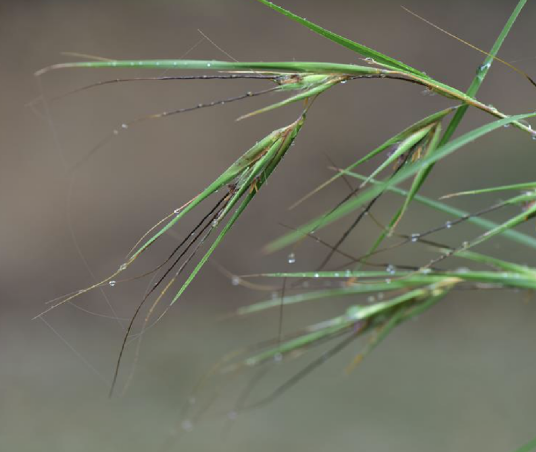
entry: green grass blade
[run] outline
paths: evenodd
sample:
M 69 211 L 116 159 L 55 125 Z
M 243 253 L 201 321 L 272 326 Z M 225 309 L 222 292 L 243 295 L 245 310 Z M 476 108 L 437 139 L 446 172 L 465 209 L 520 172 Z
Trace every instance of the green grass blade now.
M 316 218 L 300 228 L 275 240 L 266 247 L 267 251 L 272 252 L 278 250 L 295 242 L 313 231 L 323 228 L 329 224 L 345 216 L 384 191 L 389 187 L 400 183 L 417 173 L 426 166 L 436 162 L 446 157 L 467 144 L 489 133 L 515 121 L 531 117 L 536 116 L 536 112 L 527 114 L 516 115 L 489 123 L 465 134 L 439 148 L 433 155 L 419 161 L 408 167 L 403 169 L 383 184 L 376 186 L 361 194 L 349 200 L 334 210 Z
M 408 208 L 411 202 L 420 189 L 428 173 L 426 167 L 418 172 L 413 181 L 410 189 L 404 203 L 397 214 L 392 226 L 390 227 L 394 227 L 396 223 L 398 223 Z M 439 145 L 440 136 L 441 132 L 441 125 L 437 124 L 436 128 L 434 130 L 433 135 L 428 146 L 426 156 L 431 155 L 435 152 Z
M 459 257 L 464 258 L 469 260 L 487 265 L 498 269 L 507 271 L 515 273 L 527 274 L 533 276 L 536 274 L 534 269 L 521 265 L 506 261 L 493 257 L 474 252 L 475 251 L 461 251 L 456 254 L 458 258 Z
M 365 156 L 347 167 L 344 171 L 349 171 L 353 169 L 385 151 L 391 147 L 402 141 L 415 132 L 441 119 L 456 109 L 456 107 L 449 107 L 449 108 L 439 111 L 413 124 L 396 135 L 392 137 Z M 295 204 L 291 208 L 304 201 L 317 192 L 332 183 L 343 175 L 341 172 L 332 177 L 308 194 Z
M 474 240 L 470 242 L 470 247 L 475 246 L 483 242 L 488 240 L 496 235 L 503 233 L 505 230 L 510 229 L 526 221 L 528 218 L 536 213 L 536 203 L 529 208 L 525 211 L 511 218 L 493 229 L 488 231 Z
M 233 208 L 235 203 L 249 190 L 249 192 L 223 228 L 218 236 L 193 270 L 188 277 L 170 303 L 172 304 L 176 302 L 191 283 L 201 269 L 224 238 L 263 185 L 270 176 L 293 143 L 305 121 L 305 112 L 301 117 L 294 123 L 288 127 L 277 130 L 279 137 L 272 145 L 266 154 L 254 166 L 247 177 L 242 183 L 238 191 L 224 211 L 221 217 L 225 217 L 229 211 Z M 256 181 L 256 187 L 252 190 L 255 179 Z
M 522 9 L 526 3 L 526 0 L 520 0 L 502 30 L 489 53 L 491 54 L 485 58 L 484 63 L 480 67 L 477 74 L 474 78 L 466 93 L 469 97 L 475 97 L 491 66 L 493 59 L 497 54 Z M 445 131 L 441 144 L 444 144 L 448 142 L 454 133 L 466 112 L 468 107 L 467 105 L 463 105 L 455 114 Z
M 450 206 L 442 202 L 420 195 L 416 195 L 414 199 L 418 202 L 429 207 L 453 216 L 458 218 L 468 216 L 469 212 Z M 536 238 L 526 234 L 513 230 L 507 230 L 503 232 L 502 236 L 523 245 L 536 249 Z M 488 230 L 490 230 L 498 226 L 495 222 L 479 217 L 471 217 L 466 220 L 470 223 Z M 392 186 L 386 189 L 402 196 L 407 196 L 408 191 Z M 360 180 L 364 180 L 368 177 L 345 170 L 341 170 L 342 173 Z M 371 180 L 370 182 L 377 185 L 384 183 L 376 180 Z
M 455 193 L 443 196 L 442 199 L 446 199 L 459 196 L 487 193 L 508 190 L 532 190 L 536 189 L 536 182 L 530 182 L 528 183 L 524 183 L 493 187 L 489 188 L 460 192 Z
M 258 114 L 264 113 L 299 101 L 311 98 L 320 94 L 330 88 L 336 84 L 340 83 L 340 80 L 336 80 L 332 81 L 329 81 L 321 85 L 312 88 L 306 91 L 302 92 L 284 100 L 244 115 L 238 118 L 237 120 L 242 120 Z
M 445 278 L 443 277 L 436 278 L 432 275 L 416 275 L 415 277 L 404 279 L 394 279 L 387 282 L 366 283 L 342 288 L 319 290 L 309 292 L 285 297 L 283 305 L 287 306 L 311 301 L 324 300 L 330 298 L 353 296 L 370 293 L 384 292 L 388 292 L 400 289 L 405 289 L 433 282 L 439 282 Z M 281 299 L 268 299 L 237 309 L 237 315 L 246 315 L 281 306 Z
M 183 217 L 203 201 L 222 187 L 231 182 L 246 168 L 250 165 L 253 160 L 267 147 L 272 145 L 276 141 L 279 130 L 276 130 L 262 139 L 247 151 L 191 202 L 163 227 L 138 248 L 133 254 L 131 260 L 135 259 L 138 255 L 146 249 L 153 243 L 163 234 L 176 224 Z
M 51 70 L 70 68 L 127 68 L 167 70 L 200 70 L 223 71 L 258 71 L 272 73 L 304 73 L 327 74 L 370 75 L 378 74 L 383 71 L 378 68 L 349 64 L 328 63 L 320 62 L 233 62 L 213 60 L 166 60 L 128 60 L 72 62 L 56 64 L 37 71 L 35 75 L 39 76 Z
M 471 98 L 475 97 L 493 61 L 515 21 L 527 0 L 520 0 L 494 44 L 489 54 L 484 61 L 483 65 L 479 67 L 478 71 L 466 93 Z M 414 180 L 413 184 L 404 204 L 394 216 L 389 223 L 389 229 L 397 224 L 413 199 L 424 183 L 433 168 L 434 163 L 421 170 Z M 450 139 L 460 123 L 470 105 L 464 104 L 458 109 L 447 127 L 441 140 L 439 146 L 446 144 Z M 381 243 L 387 234 L 384 232 L 379 237 L 371 249 L 373 253 Z
M 353 322 L 346 319 L 345 316 L 341 316 L 333 319 L 329 322 L 334 324 L 312 332 L 301 335 L 297 338 L 286 341 L 276 346 L 248 358 L 243 362 L 248 366 L 254 366 L 262 363 L 269 359 L 273 359 L 277 355 L 283 355 L 296 350 L 301 349 L 321 340 L 337 334 L 350 326 Z
M 392 69 L 404 71 L 412 73 L 424 78 L 429 78 L 426 74 L 399 61 L 361 44 L 357 43 L 323 28 L 269 1 L 265 0 L 257 0 L 265 5 L 308 28 L 324 37 L 361 55 L 372 59 L 378 63 Z
M 534 452 L 535 449 L 536 451 L 536 436 L 535 438 L 531 440 L 527 443 L 514 451 L 515 452 Z
M 368 179 L 363 182 L 362 186 L 366 185 L 369 181 L 386 168 L 398 160 L 403 154 L 407 152 L 425 138 L 430 131 L 434 125 L 429 125 L 415 132 L 409 136 L 401 142 L 393 153 L 381 164 L 372 172 Z

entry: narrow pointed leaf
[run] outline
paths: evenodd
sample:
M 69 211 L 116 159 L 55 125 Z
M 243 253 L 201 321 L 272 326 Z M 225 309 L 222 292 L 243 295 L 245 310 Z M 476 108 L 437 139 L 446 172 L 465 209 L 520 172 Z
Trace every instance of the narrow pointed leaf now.
M 265 5 L 284 15 L 328 39 L 366 57 L 371 58 L 378 63 L 384 66 L 392 69 L 396 69 L 413 73 L 424 78 L 428 78 L 426 74 L 403 63 L 368 47 L 348 39 L 323 28 L 269 1 L 265 0 L 257 0 Z

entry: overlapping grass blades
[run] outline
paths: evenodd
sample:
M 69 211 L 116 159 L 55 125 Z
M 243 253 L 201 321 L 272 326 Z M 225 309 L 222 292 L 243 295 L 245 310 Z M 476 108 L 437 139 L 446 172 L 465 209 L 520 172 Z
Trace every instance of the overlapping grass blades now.
M 157 240 L 202 203 L 220 190 L 227 192 L 213 210 L 202 219 L 201 230 L 179 256 L 140 304 L 137 313 L 150 294 L 169 276 L 169 280 L 153 303 L 150 313 L 179 277 L 212 232 L 218 230 L 218 235 L 171 298 L 169 306 L 177 301 L 272 173 L 296 138 L 306 119 L 306 113 L 316 96 L 343 82 L 367 78 L 395 79 L 419 84 L 459 104 L 435 113 L 410 126 L 332 177 L 322 187 L 343 176 L 360 179 L 359 188 L 333 209 L 270 244 L 268 251 L 279 250 L 369 204 L 387 191 L 405 197 L 400 208 L 369 250 L 367 256 L 377 253 L 382 242 L 393 230 L 414 200 L 455 217 L 454 222 L 467 221 L 486 231 L 458 247 L 435 246 L 439 257 L 413 270 L 373 271 L 346 268 L 338 271 L 284 272 L 260 275 L 268 278 L 303 279 L 331 278 L 344 283 L 335 288 L 309 291 L 258 302 L 240 309 L 237 316 L 319 300 L 348 297 L 353 305 L 343 314 L 309 326 L 289 335 L 271 340 L 251 353 L 241 355 L 222 371 L 235 371 L 299 355 L 316 344 L 342 337 L 343 341 L 322 357 L 311 368 L 338 352 L 356 338 L 370 333 L 369 341 L 349 366 L 349 371 L 398 325 L 424 312 L 442 299 L 455 288 L 468 286 L 536 290 L 536 270 L 522 265 L 474 252 L 470 248 L 498 235 L 536 249 L 536 238 L 512 229 L 536 214 L 536 183 L 514 184 L 453 194 L 455 196 L 513 190 L 531 190 L 506 200 L 498 207 L 522 205 L 523 210 L 502 223 L 496 223 L 423 196 L 419 192 L 436 163 L 483 136 L 511 124 L 535 138 L 535 132 L 522 120 L 536 116 L 532 113 L 509 116 L 474 98 L 500 48 L 526 1 L 520 0 L 466 93 L 447 85 L 400 61 L 329 31 L 266 0 L 257 0 L 265 5 L 334 42 L 362 55 L 368 62 L 369 66 L 315 62 L 234 62 L 203 60 L 153 60 L 89 61 L 58 64 L 37 72 L 39 76 L 52 69 L 73 68 L 126 68 L 218 71 L 227 73 L 268 76 L 275 85 L 274 91 L 289 92 L 289 97 L 243 116 L 239 120 L 301 101 L 306 102 L 306 109 L 295 122 L 271 133 L 254 145 L 202 192 L 148 232 L 134 248 L 127 262 L 107 280 L 64 299 L 54 307 L 109 281 L 127 268 Z M 498 119 L 450 141 L 469 106 L 479 109 Z M 476 271 L 465 269 L 439 270 L 433 265 L 451 255 L 492 268 Z M 391 148 L 396 148 L 369 176 L 354 173 L 356 167 Z M 367 306 L 357 298 L 364 294 L 382 294 Z M 396 170 L 383 181 L 376 180 L 380 173 L 399 162 Z M 410 190 L 403 190 L 396 185 L 413 178 Z M 441 122 L 453 111 L 455 115 L 444 129 Z M 191 246 L 194 251 L 179 263 Z M 415 236 L 417 242 L 431 231 Z M 123 348 L 134 321 L 135 315 L 128 329 Z
M 279 238 L 267 246 L 267 251 L 275 251 L 296 242 L 305 235 L 325 227 L 335 221 L 343 217 L 361 206 L 392 186 L 395 186 L 414 175 L 424 168 L 444 158 L 470 143 L 485 135 L 513 122 L 536 116 L 536 113 L 528 113 L 529 114 L 516 115 L 487 124 L 467 133 L 452 141 L 440 147 L 431 155 L 405 168 L 385 182 L 370 189 L 354 198 L 350 199 L 334 210 L 311 221 L 297 230 Z

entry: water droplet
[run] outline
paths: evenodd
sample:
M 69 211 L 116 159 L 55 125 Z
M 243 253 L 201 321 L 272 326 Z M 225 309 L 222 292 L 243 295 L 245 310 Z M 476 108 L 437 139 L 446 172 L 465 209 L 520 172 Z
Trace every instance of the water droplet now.
M 174 61 L 176 62 L 173 62 L 173 65 L 176 66 L 178 65 L 178 62 Z
M 174 214 L 178 214 L 182 211 L 180 210 L 182 209 L 178 208 L 174 210 Z
M 385 280 L 386 284 L 390 284 L 391 283 L 391 279 L 387 279 Z
M 159 66 L 160 64 L 160 62 L 156 62 L 156 65 Z
M 467 248 L 469 246 L 469 242 L 468 241 L 464 241 L 462 244 L 463 249 L 464 248 Z
M 532 140 L 536 140 L 536 134 L 532 134 L 532 138 L 531 136 Z
M 293 252 L 288 255 L 288 263 L 290 264 L 294 264 L 296 262 L 296 258 L 295 253 L 294 254 Z
M 118 135 L 119 133 L 119 131 L 115 129 L 114 128 L 113 133 L 114 135 Z
M 419 240 L 420 234 L 412 234 L 411 237 L 411 242 L 415 243 L 416 242 Z
M 509 128 L 511 125 L 509 122 L 508 124 L 506 124 L 502 127 L 506 128 Z
M 486 71 L 491 66 L 491 62 L 488 62 L 488 63 L 481 65 L 477 68 L 477 74 L 481 74 L 479 73 Z
M 359 320 L 360 316 L 360 312 L 361 310 L 360 306 L 351 306 L 346 312 L 346 317 L 350 320 Z
M 233 276 L 231 281 L 233 286 L 236 286 L 240 284 L 241 280 L 238 276 Z
M 347 80 L 343 80 L 342 79 L 341 84 L 346 84 L 347 82 Z
M 446 227 L 444 228 L 450 229 L 452 227 L 452 223 L 449 221 L 447 221 L 444 226 Z
M 126 270 L 127 266 L 127 265 L 128 264 L 124 263 L 119 267 L 119 271 L 122 271 Z
M 386 268 L 386 271 L 390 274 L 395 274 L 396 272 L 396 267 L 393 265 L 389 264 Z
M 320 276 L 319 273 L 315 273 L 314 276 L 316 278 L 318 278 Z
M 124 129 L 128 129 L 129 125 L 128 127 L 128 124 L 124 123 L 120 126 Z
M 346 270 L 345 275 L 346 277 L 350 277 L 352 273 L 351 270 L 347 269 L 349 270 Z
M 114 287 L 116 285 L 116 281 L 115 280 L 111 280 L 110 282 L 109 280 L 109 286 Z
M 218 220 L 214 220 L 212 223 L 212 227 L 217 227 L 219 223 L 219 222 Z
M 184 420 L 181 424 L 182 429 L 186 431 L 192 431 L 194 426 L 193 425 L 192 421 L 188 420 Z
M 370 296 L 367 298 L 367 302 L 369 303 L 373 303 L 375 302 L 375 298 L 374 296 Z
M 207 63 L 207 67 L 211 67 L 211 63 Z

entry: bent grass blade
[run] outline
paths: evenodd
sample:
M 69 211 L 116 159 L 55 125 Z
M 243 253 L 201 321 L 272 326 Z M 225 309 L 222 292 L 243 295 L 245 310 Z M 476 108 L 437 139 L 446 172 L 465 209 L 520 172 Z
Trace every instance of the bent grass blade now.
M 324 215 L 311 221 L 294 232 L 285 235 L 269 244 L 265 249 L 269 252 L 277 251 L 301 239 L 305 235 L 315 230 L 322 228 L 343 217 L 381 193 L 389 187 L 396 185 L 416 174 L 423 168 L 444 158 L 471 142 L 510 123 L 527 118 L 536 116 L 536 112 L 527 114 L 519 115 L 495 121 L 489 124 L 485 125 L 465 134 L 454 140 L 440 147 L 431 155 L 415 163 L 409 167 L 403 169 L 387 181 L 370 189 L 364 193 L 349 200 L 328 215 Z

